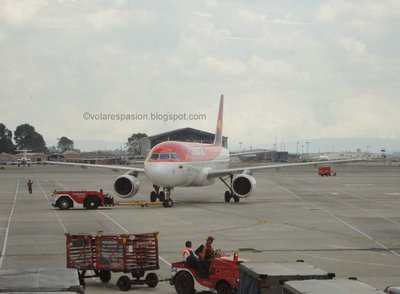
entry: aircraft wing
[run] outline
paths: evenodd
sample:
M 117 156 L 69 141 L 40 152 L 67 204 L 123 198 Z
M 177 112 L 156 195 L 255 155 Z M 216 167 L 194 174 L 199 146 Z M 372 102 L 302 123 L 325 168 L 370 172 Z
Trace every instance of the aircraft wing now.
M 66 162 L 50 161 L 43 161 L 43 163 L 50 164 L 62 165 L 73 166 L 78 166 L 84 168 L 92 167 L 97 168 L 101 168 L 110 169 L 117 172 L 118 171 L 131 171 L 137 173 L 145 173 L 144 168 L 140 168 L 124 166 L 114 165 L 105 165 L 95 164 L 75 163 Z
M 258 150 L 256 151 L 247 151 L 231 153 L 230 154 L 231 157 L 242 156 L 247 155 L 251 155 L 263 153 L 265 153 L 269 150 Z
M 291 163 L 275 164 L 255 166 L 244 167 L 232 168 L 217 170 L 210 170 L 208 173 L 208 179 L 213 178 L 242 173 L 245 172 L 250 172 L 259 170 L 274 169 L 290 167 L 301 166 L 318 165 L 332 163 L 332 164 L 336 163 L 340 163 L 359 162 L 365 160 L 359 159 L 350 159 L 348 160 L 330 160 L 321 162 L 321 161 L 310 162 L 298 163 Z

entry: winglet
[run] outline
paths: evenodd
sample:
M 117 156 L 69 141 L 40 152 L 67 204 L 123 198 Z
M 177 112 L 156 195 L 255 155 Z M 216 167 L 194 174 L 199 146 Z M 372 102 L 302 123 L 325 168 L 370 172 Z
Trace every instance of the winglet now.
M 223 118 L 223 103 L 224 97 L 225 96 L 221 95 L 219 109 L 217 121 L 216 131 L 215 136 L 214 145 L 218 146 L 222 146 L 222 136 Z

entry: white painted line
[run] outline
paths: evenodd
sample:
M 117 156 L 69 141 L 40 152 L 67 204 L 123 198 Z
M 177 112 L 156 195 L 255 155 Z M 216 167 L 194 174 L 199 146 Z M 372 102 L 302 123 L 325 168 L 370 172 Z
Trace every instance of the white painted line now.
M 14 199 L 10 214 L 8 219 L 8 223 L 6 229 L 2 250 L 0 258 L 0 269 L 2 266 L 2 264 L 5 256 L 8 238 L 9 230 L 13 213 L 16 203 L 18 193 L 19 183 L 19 179 L 18 177 Z
M 125 232 L 127 233 L 130 232 L 126 229 L 116 221 L 108 215 L 102 211 L 101 210 L 97 210 L 97 212 L 103 215 L 109 219 L 111 221 Z M 170 268 L 171 264 L 172 263 L 170 263 L 161 256 L 159 254 L 159 259 L 169 266 Z
M 65 233 L 67 233 L 67 230 L 58 214 L 56 211 L 57 210 L 53 210 L 54 213 L 64 232 Z M 49 204 L 50 206 L 51 204 L 51 202 L 49 200 L 47 195 L 40 184 L 40 183 L 41 182 L 37 181 L 40 188 L 44 196 Z
M 56 179 L 54 181 L 59 185 L 65 189 L 65 190 L 69 190 L 69 189 Z
M 341 219 L 332 213 L 312 203 L 305 200 L 297 195 L 286 188 L 279 185 L 271 181 L 269 181 L 273 184 L 284 190 L 290 194 L 294 197 L 305 203 L 306 203 L 315 208 L 319 209 L 327 214 L 331 216 L 348 227 L 356 231 L 368 239 L 375 242 L 377 245 L 384 249 L 388 252 L 390 252 L 399 257 L 400 257 L 400 254 L 394 251 L 389 249 L 384 245 L 379 242 L 372 237 L 361 231 L 355 227 L 351 225 L 345 221 Z
M 384 193 L 385 195 L 394 196 L 400 196 L 400 193 Z

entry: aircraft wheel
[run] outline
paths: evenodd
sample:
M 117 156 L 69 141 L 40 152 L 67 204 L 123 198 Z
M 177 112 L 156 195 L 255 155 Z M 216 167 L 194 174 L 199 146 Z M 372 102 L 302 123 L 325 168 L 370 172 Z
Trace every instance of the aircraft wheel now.
M 225 191 L 225 196 L 224 194 L 225 202 L 230 202 L 231 196 L 232 198 L 230 191 Z
M 232 288 L 229 283 L 225 281 L 221 281 L 216 287 L 217 294 L 232 294 Z
M 180 271 L 182 272 L 178 273 L 174 280 L 174 285 L 175 289 L 178 294 L 191 294 L 195 293 L 193 277 L 189 273 L 185 271 Z
M 233 196 L 234 202 L 238 203 L 240 200 L 240 198 L 236 195 Z
M 118 288 L 122 291 L 129 291 L 131 287 L 131 280 L 126 276 L 122 276 L 118 279 L 117 284 Z
M 163 207 L 164 207 L 168 208 L 173 206 L 174 204 L 174 203 L 172 199 L 167 199 L 163 201 Z
M 150 200 L 151 202 L 155 202 L 157 199 L 157 193 L 154 191 L 152 191 L 150 195 Z
M 163 202 L 165 199 L 165 194 L 162 190 L 159 194 L 159 198 L 160 202 Z

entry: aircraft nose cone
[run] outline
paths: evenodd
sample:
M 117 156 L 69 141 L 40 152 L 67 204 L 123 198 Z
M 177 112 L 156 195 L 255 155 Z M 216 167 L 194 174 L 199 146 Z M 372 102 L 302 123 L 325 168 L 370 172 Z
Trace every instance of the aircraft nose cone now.
M 180 185 L 182 181 L 182 177 L 178 175 L 175 171 L 175 167 L 173 164 L 161 163 L 147 163 L 145 166 L 146 174 L 152 183 L 158 186 L 165 187 L 172 187 Z

